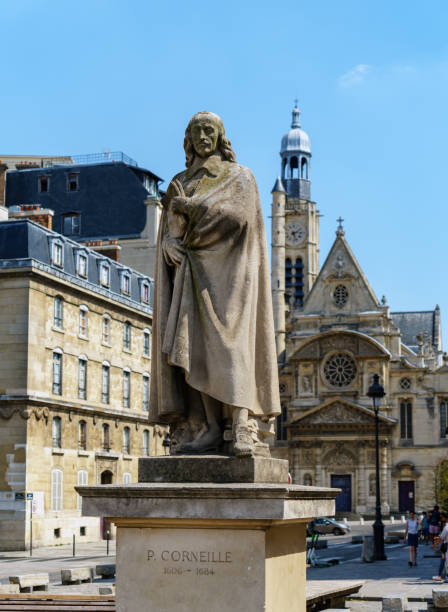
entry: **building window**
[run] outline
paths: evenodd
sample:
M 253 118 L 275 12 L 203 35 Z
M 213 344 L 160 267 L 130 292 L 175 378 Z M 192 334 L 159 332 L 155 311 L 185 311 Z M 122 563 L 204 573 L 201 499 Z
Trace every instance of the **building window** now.
M 62 431 L 61 418 L 56 416 L 52 421 L 52 448 L 62 448 Z
M 62 488 L 63 474 L 60 469 L 53 469 L 51 477 L 51 511 L 62 511 Z
M 79 420 L 78 431 L 78 448 L 81 450 L 86 450 L 87 446 L 87 426 L 86 421 L 82 420 L 80 422 Z
M 79 472 L 78 470 L 78 475 L 77 482 L 78 486 L 86 486 L 88 483 L 88 472 L 85 470 L 80 470 Z M 77 498 L 77 506 L 78 510 L 81 510 L 82 506 L 82 498 L 78 493 Z M 83 529 L 82 526 L 81 529 Z
M 123 407 L 128 408 L 130 407 L 130 400 L 131 374 L 130 370 L 126 369 L 123 372 Z
M 79 312 L 79 335 L 85 338 L 89 337 L 88 336 L 88 308 L 85 306 L 81 306 Z
M 144 411 L 149 411 L 149 399 L 150 383 L 150 379 L 149 374 L 144 374 L 143 377 L 143 385 L 142 402 L 142 406 Z
M 308 473 L 306 473 L 303 477 L 303 484 L 306 486 L 312 486 L 313 484 L 312 475 Z
M 110 286 L 110 267 L 107 263 L 103 262 L 100 265 L 100 281 L 101 285 L 108 287 Z
M 53 323 L 54 327 L 59 329 L 63 329 L 63 298 L 57 295 L 54 299 L 54 316 Z
M 53 364 L 52 381 L 52 394 L 62 395 L 62 352 L 54 351 L 53 354 L 53 359 L 52 366 Z
M 123 454 L 130 455 L 130 428 L 126 426 L 123 430 Z
M 347 288 L 343 285 L 337 285 L 333 292 L 333 300 L 335 305 L 339 308 L 343 308 L 346 304 L 348 300 L 349 294 Z
M 308 164 L 306 158 L 302 157 L 301 162 L 301 178 L 307 180 L 308 180 Z
M 63 244 L 62 242 L 58 240 L 54 240 L 52 243 L 51 254 L 52 263 L 57 266 L 62 268 L 64 263 L 63 258 Z
M 356 377 L 357 371 L 356 365 L 354 360 L 348 353 L 337 353 L 330 356 L 325 363 L 323 369 L 326 382 L 330 385 L 336 387 L 345 387 L 350 385 Z
M 409 390 L 411 386 L 411 380 L 407 377 L 403 377 L 400 381 L 400 388 L 405 391 Z
M 124 350 L 131 350 L 131 345 L 132 327 L 130 322 L 126 322 L 124 323 L 123 334 L 123 346 Z
M 77 252 L 76 255 L 77 274 L 80 276 L 87 278 L 88 276 L 88 257 L 86 253 L 81 252 Z
M 49 192 L 50 179 L 48 175 L 43 175 L 38 177 L 38 190 L 40 193 L 44 193 Z
M 446 438 L 446 432 L 448 425 L 448 400 L 444 399 L 445 400 L 440 401 L 440 437 L 444 439 Z
M 80 214 L 76 213 L 77 214 L 73 214 L 68 214 L 63 216 L 63 226 L 62 233 L 65 235 L 80 235 Z
M 150 287 L 148 282 L 141 282 L 141 301 L 145 303 L 149 304 L 150 300 Z
M 102 386 L 101 401 L 105 404 L 109 404 L 110 400 L 110 366 L 103 363 L 102 368 Z
M 110 340 L 111 340 L 110 336 L 111 322 L 110 318 L 108 316 L 104 316 L 102 320 L 102 343 L 108 345 L 110 345 Z
M 107 452 L 111 451 L 110 450 L 110 427 L 108 423 L 102 425 L 102 449 Z
M 123 484 L 130 484 L 131 480 L 131 474 L 129 472 L 125 472 L 124 474 L 123 472 Z
M 413 438 L 412 415 L 412 403 L 406 400 L 400 401 L 400 438 L 406 440 L 404 439 L 409 439 L 409 440 Z
M 368 484 L 368 495 L 371 497 L 375 497 L 376 493 L 376 477 L 373 473 L 369 475 Z
M 127 273 L 122 272 L 121 274 L 121 278 L 120 283 L 121 292 L 127 295 L 131 294 L 130 293 L 130 275 Z
M 67 176 L 67 191 L 70 192 L 74 192 L 78 191 L 79 187 L 79 177 L 78 173 L 69 173 Z
M 149 456 L 149 430 L 145 429 L 143 432 L 142 437 L 142 452 L 143 456 Z
M 277 418 L 277 440 L 287 440 L 287 432 L 286 428 L 287 416 L 287 408 L 286 404 L 282 404 L 281 409 L 281 414 Z
M 78 398 L 85 400 L 87 399 L 87 357 L 80 357 L 78 361 Z
M 150 330 L 146 329 L 145 329 L 143 333 L 143 355 L 146 357 L 150 357 L 151 345 L 151 334 Z

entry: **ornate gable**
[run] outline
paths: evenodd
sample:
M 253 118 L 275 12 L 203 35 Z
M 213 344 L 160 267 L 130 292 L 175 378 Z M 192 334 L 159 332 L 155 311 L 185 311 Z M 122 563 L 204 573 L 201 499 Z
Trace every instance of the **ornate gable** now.
M 352 424 L 371 424 L 374 420 L 374 416 L 370 415 L 363 411 L 354 409 L 353 407 L 341 402 L 334 402 L 334 403 L 308 415 L 298 419 L 301 425 L 319 425 L 324 424 L 330 426 Z

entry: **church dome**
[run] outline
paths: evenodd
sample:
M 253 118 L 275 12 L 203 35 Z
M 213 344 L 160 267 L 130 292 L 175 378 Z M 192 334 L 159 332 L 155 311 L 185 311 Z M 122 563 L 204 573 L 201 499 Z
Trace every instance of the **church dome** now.
M 296 105 L 292 112 L 292 118 L 291 129 L 282 136 L 280 155 L 286 152 L 302 152 L 311 154 L 311 149 L 310 140 L 308 134 L 300 128 L 300 112 Z

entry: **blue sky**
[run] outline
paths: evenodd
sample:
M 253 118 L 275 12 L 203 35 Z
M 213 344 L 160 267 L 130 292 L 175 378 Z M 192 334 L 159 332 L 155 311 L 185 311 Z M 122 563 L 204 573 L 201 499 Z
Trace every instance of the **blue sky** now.
M 345 219 L 346 236 L 379 299 L 384 293 L 393 310 L 431 309 L 439 302 L 445 327 L 445 349 L 448 341 L 448 300 L 446 263 L 447 213 L 446 190 L 448 82 L 448 2 L 436 1 L 328 0 L 280 2 L 228 0 L 224 3 L 96 0 L 69 1 L 2 0 L 0 49 L 2 60 L 0 114 L 2 118 L 0 154 L 76 154 L 120 149 L 167 180 L 184 166 L 182 135 L 189 117 L 203 108 L 221 114 L 240 163 L 251 167 L 258 182 L 269 232 L 270 191 L 280 167 L 278 152 L 282 135 L 289 127 L 294 97 L 298 96 L 303 128 L 309 133 L 312 145 L 312 195 L 321 212 L 321 263 L 332 244 L 338 215 Z

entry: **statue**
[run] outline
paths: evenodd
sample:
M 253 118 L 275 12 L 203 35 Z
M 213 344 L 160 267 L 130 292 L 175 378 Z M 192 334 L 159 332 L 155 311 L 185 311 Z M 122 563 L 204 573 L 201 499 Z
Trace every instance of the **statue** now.
M 236 157 L 219 116 L 209 112 L 200 112 L 193 116 L 186 129 L 184 143 L 187 169 L 173 178 L 162 201 L 164 209 L 159 229 L 156 264 L 151 377 L 150 418 L 153 422 L 170 424 L 172 452 L 206 454 L 226 452 L 239 456 L 270 456 L 266 437 L 272 435 L 275 416 L 280 413 L 278 378 L 265 230 L 256 182 L 250 171 L 236 163 Z

